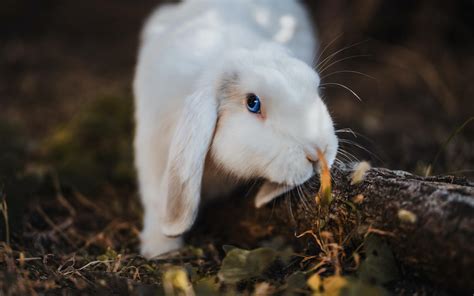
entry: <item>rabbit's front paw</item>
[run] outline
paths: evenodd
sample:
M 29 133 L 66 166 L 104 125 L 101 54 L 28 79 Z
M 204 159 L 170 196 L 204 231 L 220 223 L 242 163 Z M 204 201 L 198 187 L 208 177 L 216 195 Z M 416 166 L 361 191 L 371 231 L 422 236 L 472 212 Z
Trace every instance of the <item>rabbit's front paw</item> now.
M 140 252 L 145 258 L 149 259 L 156 256 L 175 250 L 181 248 L 183 243 L 181 237 L 168 237 L 159 232 L 143 231 L 141 234 L 141 245 Z

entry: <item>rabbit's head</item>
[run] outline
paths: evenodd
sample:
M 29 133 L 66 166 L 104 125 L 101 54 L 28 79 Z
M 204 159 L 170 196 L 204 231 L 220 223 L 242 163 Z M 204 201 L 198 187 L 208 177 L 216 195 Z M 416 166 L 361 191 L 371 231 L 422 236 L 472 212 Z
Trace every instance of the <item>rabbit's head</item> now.
M 256 197 L 256 205 L 260 206 L 282 193 L 308 180 L 318 169 L 317 149 L 322 150 L 330 166 L 334 162 L 337 152 L 338 142 L 330 115 L 318 92 L 320 79 L 316 72 L 307 65 L 279 48 L 265 46 L 255 50 L 239 50 L 228 54 L 221 63 L 203 77 L 203 82 L 195 93 L 187 98 L 171 146 L 166 178 L 167 194 L 166 221 L 163 231 L 169 235 L 179 235 L 191 226 L 195 218 L 198 206 L 205 160 L 208 156 L 224 171 L 240 179 L 262 178 L 266 180 Z

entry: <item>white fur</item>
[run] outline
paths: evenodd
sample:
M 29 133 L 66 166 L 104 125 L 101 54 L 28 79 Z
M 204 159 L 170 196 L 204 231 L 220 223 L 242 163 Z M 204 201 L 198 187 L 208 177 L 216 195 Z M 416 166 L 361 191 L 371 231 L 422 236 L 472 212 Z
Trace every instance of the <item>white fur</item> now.
M 303 183 L 314 174 L 314 164 L 307 159 L 316 159 L 316 148 L 324 151 L 330 164 L 334 161 L 338 144 L 330 116 L 318 93 L 319 77 L 310 66 L 314 57 L 315 41 L 308 17 L 298 2 L 293 0 L 189 0 L 182 3 L 163 6 L 153 13 L 144 29 L 134 84 L 136 115 L 135 158 L 139 181 L 140 193 L 145 212 L 144 227 L 141 235 L 143 255 L 150 257 L 178 248 L 181 244 L 180 235 L 191 227 L 196 216 L 201 197 L 222 196 L 233 188 L 237 181 L 263 177 L 267 182 L 256 196 L 256 205 L 260 206 L 292 187 Z M 248 92 L 259 96 L 262 102 L 262 115 L 250 113 L 245 104 Z

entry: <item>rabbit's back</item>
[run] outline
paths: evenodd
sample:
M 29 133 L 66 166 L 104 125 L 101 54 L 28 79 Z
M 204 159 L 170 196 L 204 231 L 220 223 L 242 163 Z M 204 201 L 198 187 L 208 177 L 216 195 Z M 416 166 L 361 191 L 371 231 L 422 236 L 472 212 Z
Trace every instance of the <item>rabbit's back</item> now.
M 303 7 L 297 1 L 289 0 L 188 0 L 178 4 L 168 4 L 157 9 L 148 20 L 143 31 L 136 80 L 136 91 L 138 97 L 158 96 L 166 98 L 182 97 L 192 92 L 198 77 L 226 52 L 236 48 L 252 48 L 263 42 L 276 42 L 290 49 L 296 57 L 308 63 L 313 63 L 315 48 L 315 41 L 310 22 Z
M 144 41 L 154 39 L 180 38 L 184 37 L 193 38 L 195 32 L 205 29 L 219 31 L 225 31 L 230 34 L 225 40 L 228 46 L 248 47 L 253 45 L 242 38 L 254 34 L 267 41 L 274 41 L 290 48 L 299 59 L 308 62 L 312 62 L 313 54 L 316 46 L 311 22 L 303 6 L 296 0 L 187 0 L 182 3 L 165 5 L 158 8 L 147 21 L 142 37 Z M 237 28 L 245 32 L 244 37 L 231 32 Z

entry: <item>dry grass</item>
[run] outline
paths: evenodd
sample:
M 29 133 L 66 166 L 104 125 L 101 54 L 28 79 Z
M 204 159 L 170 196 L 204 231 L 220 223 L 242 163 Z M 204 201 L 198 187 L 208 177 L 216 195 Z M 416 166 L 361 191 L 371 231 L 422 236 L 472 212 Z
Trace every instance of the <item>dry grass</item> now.
M 20 295 L 44 293 L 57 293 L 63 290 L 80 290 L 90 294 L 99 291 L 110 293 L 129 293 L 150 285 L 157 285 L 152 289 L 159 289 L 163 270 L 170 264 L 188 264 L 205 274 L 216 258 L 215 249 L 206 250 L 185 248 L 171 256 L 149 261 L 138 255 L 139 230 L 141 219 L 141 211 L 135 196 L 124 192 L 122 196 L 114 191 L 103 193 L 100 201 L 90 198 L 70 189 L 63 190 L 57 181 L 43 184 L 53 190 L 48 194 L 39 194 L 34 202 L 28 206 L 22 220 L 22 230 L 12 234 L 11 242 L 2 242 L 0 249 L 0 290 L 6 295 Z M 208 262 L 203 264 L 204 258 Z

